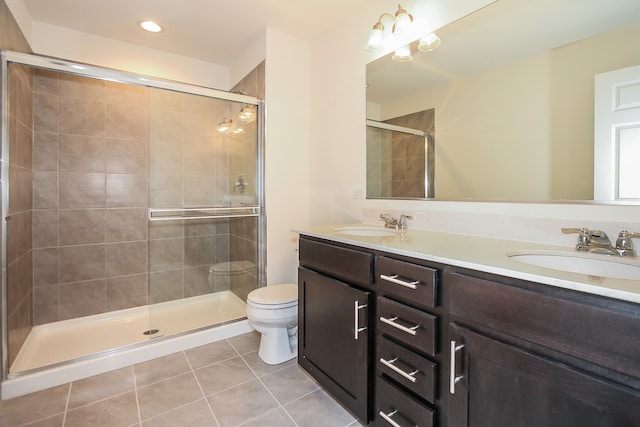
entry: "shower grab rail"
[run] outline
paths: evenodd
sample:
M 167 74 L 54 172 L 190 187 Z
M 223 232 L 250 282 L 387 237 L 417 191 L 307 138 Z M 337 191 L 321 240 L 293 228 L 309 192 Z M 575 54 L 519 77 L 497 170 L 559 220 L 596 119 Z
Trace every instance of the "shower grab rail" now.
M 245 217 L 256 217 L 260 215 L 260 206 L 250 206 L 246 207 L 220 207 L 198 208 L 148 208 L 148 221 L 183 220 L 210 219 L 222 218 Z

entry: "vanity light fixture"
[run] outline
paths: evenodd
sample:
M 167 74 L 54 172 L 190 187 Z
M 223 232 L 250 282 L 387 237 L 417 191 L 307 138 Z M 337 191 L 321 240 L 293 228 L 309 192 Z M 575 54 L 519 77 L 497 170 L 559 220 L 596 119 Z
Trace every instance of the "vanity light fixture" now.
M 371 52 L 376 52 L 392 44 L 395 46 L 402 43 L 402 47 L 396 49 L 392 59 L 399 62 L 407 62 L 412 60 L 409 37 L 416 31 L 412 28 L 414 19 L 399 3 L 395 16 L 388 13 L 384 13 L 379 17 L 378 21 L 372 28 L 368 42 L 365 49 Z M 433 32 L 424 36 L 419 40 L 418 49 L 421 52 L 429 52 L 437 48 L 440 44 L 440 38 Z M 391 32 L 385 32 L 385 23 L 393 23 Z
M 374 52 L 383 48 L 387 41 L 387 35 L 385 35 L 385 22 L 392 24 L 391 31 L 394 37 L 401 39 L 405 37 L 410 33 L 413 20 L 413 16 L 407 12 L 408 11 L 398 4 L 398 9 L 395 16 L 389 13 L 383 13 L 379 18 L 377 23 L 372 28 L 369 40 L 366 46 L 366 50 Z
M 153 21 L 148 20 L 144 20 L 139 22 L 140 27 L 147 31 L 154 33 L 157 33 L 162 31 L 162 27 L 160 25 Z

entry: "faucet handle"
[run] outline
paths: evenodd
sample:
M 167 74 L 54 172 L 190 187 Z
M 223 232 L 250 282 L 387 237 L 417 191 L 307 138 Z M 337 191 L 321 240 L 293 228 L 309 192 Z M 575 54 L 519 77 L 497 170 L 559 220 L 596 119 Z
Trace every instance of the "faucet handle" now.
M 584 228 L 561 228 L 561 232 L 564 234 L 570 234 L 575 233 L 579 234 L 578 238 L 578 242 L 575 247 L 576 251 L 586 252 L 589 251 L 591 238 L 591 232 L 588 228 L 582 227 Z
M 387 213 L 383 214 L 380 214 L 380 219 L 385 222 L 385 227 L 388 228 L 393 228 L 397 229 L 399 227 L 399 223 L 397 219 L 396 219 L 391 215 Z
M 616 249 L 621 256 L 625 256 L 636 257 L 637 253 L 633 245 L 632 238 L 640 238 L 640 233 L 623 230 L 619 234 L 618 238 L 616 242 Z
M 413 216 L 407 215 L 402 214 L 401 216 L 400 214 L 399 222 L 398 220 L 401 229 L 403 230 L 407 228 L 408 224 L 407 225 L 407 220 L 412 220 L 413 218 Z

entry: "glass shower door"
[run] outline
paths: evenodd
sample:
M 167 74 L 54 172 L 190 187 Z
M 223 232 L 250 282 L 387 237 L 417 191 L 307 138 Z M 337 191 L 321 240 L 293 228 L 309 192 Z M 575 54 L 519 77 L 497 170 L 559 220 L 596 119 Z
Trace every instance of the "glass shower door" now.
M 169 335 L 244 318 L 246 295 L 258 286 L 258 236 L 260 209 L 257 195 L 258 179 L 258 130 L 255 104 L 159 89 L 149 89 L 149 269 L 150 337 Z M 247 113 L 242 121 L 239 114 L 243 111 Z

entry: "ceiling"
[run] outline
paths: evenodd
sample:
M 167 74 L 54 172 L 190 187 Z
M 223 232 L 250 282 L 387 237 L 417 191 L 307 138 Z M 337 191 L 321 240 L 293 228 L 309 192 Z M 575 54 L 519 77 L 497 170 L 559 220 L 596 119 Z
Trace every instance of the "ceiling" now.
M 365 0 L 332 0 L 312 1 L 278 0 L 143 0 L 22 0 L 30 12 L 33 20 L 157 49 L 222 65 L 229 65 L 268 26 L 288 34 L 308 39 L 335 25 L 349 13 L 364 5 Z M 163 32 L 154 34 L 139 29 L 137 22 L 148 19 L 154 20 L 163 27 Z

